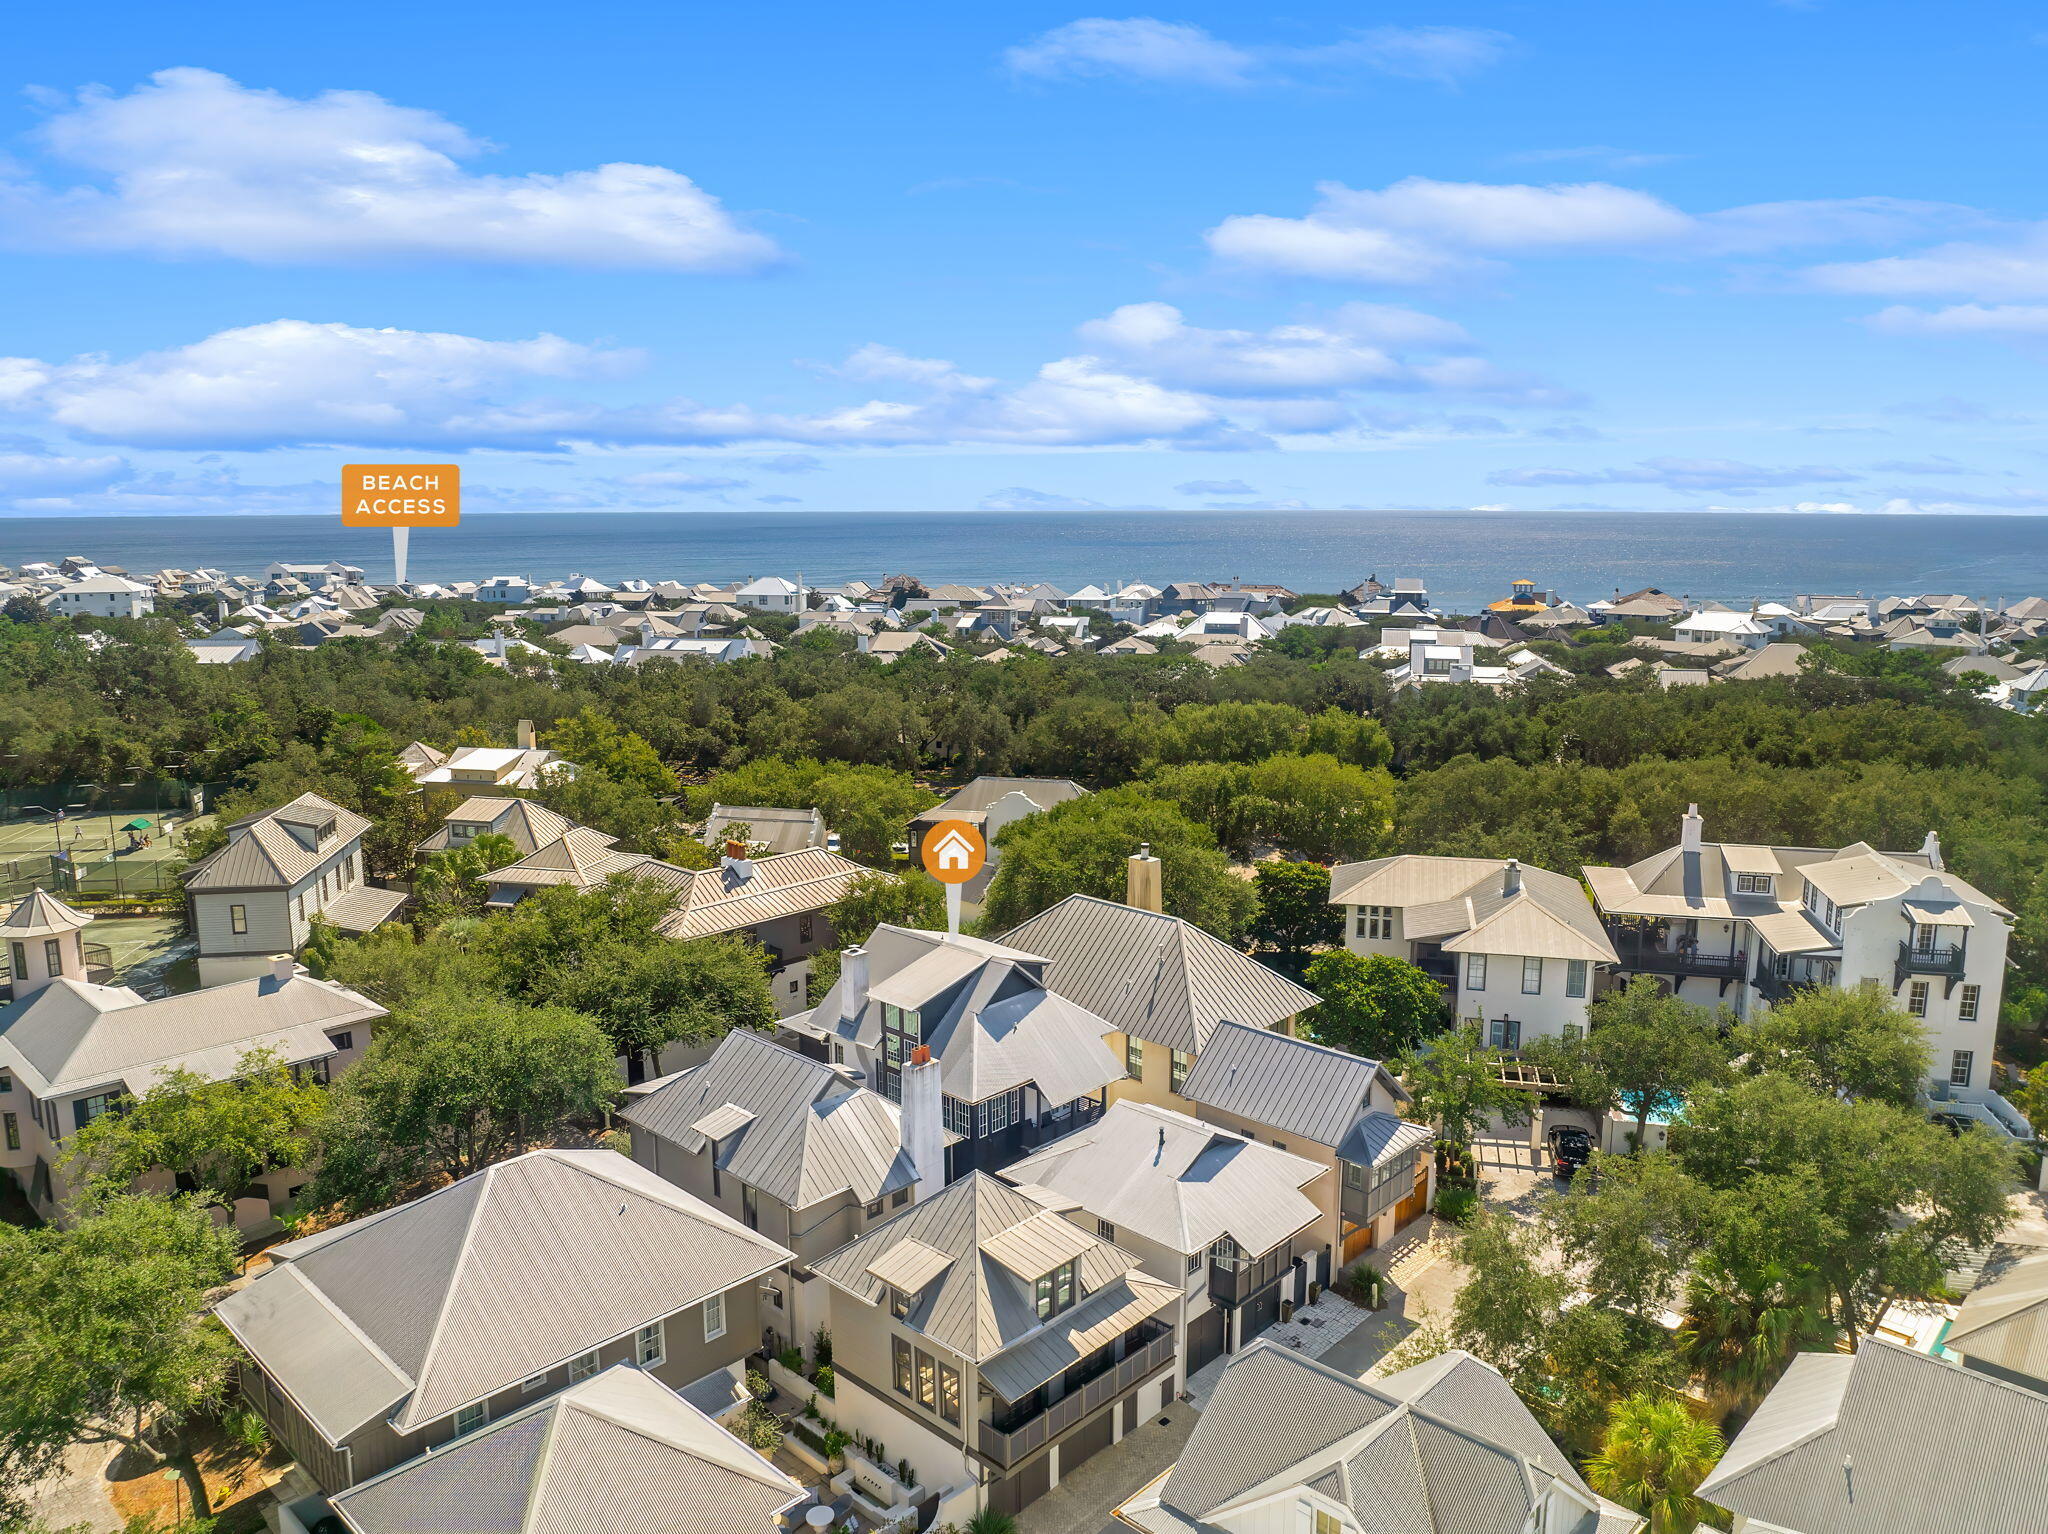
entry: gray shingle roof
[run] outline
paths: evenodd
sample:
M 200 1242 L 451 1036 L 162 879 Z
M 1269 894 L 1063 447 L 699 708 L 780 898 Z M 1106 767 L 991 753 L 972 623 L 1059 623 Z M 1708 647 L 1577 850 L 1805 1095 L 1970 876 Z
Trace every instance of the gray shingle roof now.
M 182 1067 L 216 1079 L 231 1075 L 240 1056 L 255 1048 L 275 1048 L 294 1064 L 335 1053 L 324 1031 L 382 1018 L 386 1010 L 358 993 L 301 974 L 284 981 L 265 975 L 149 1001 L 130 989 L 61 979 L 0 1010 L 0 1062 L 8 1063 L 40 1098 L 98 1088 L 144 1092 L 169 1070 Z
M 906 1241 L 914 1241 L 951 1259 L 915 1298 L 904 1324 L 1005 1381 L 1012 1400 L 1109 1339 L 1089 1340 L 1094 1329 L 1124 1315 L 1111 1336 L 1178 1299 L 1178 1290 L 1143 1277 L 1137 1257 L 1054 1216 L 1028 1196 L 976 1171 L 820 1260 L 814 1269 L 829 1281 L 868 1304 L 880 1304 L 886 1288 L 870 1271 Z M 1085 1298 L 1050 1328 L 1035 1313 L 1033 1282 L 1074 1252 Z M 997 1356 L 1026 1342 L 1045 1344 L 997 1369 Z M 1045 1264 L 1039 1271 L 1023 1275 L 1008 1263 L 1034 1266 L 1032 1255 Z M 1065 1227 L 1057 1242 L 1045 1221 Z
M 309 791 L 279 808 L 233 823 L 228 844 L 196 866 L 185 881 L 189 890 L 288 889 L 370 827 L 370 821 Z M 330 823 L 334 828 L 327 839 L 310 848 L 286 826 L 315 827 Z
M 1013 1183 L 1039 1185 L 1077 1202 L 1089 1214 L 1183 1254 L 1202 1252 L 1226 1234 L 1254 1256 L 1269 1250 L 1318 1218 L 1317 1204 L 1300 1191 L 1325 1173 L 1322 1166 L 1170 1110 L 1129 1100 L 1113 1104 L 1098 1122 L 1065 1136 L 1007 1169 L 1003 1175 Z
M 805 1489 L 648 1373 L 621 1364 L 332 1498 L 334 1507 L 356 1534 L 771 1534 L 778 1513 L 805 1499 Z
M 1598 1501 L 1501 1378 L 1468 1355 L 1455 1353 L 1379 1382 L 1355 1380 L 1261 1340 L 1232 1358 L 1173 1470 L 1140 1504 L 1177 1516 L 1185 1527 L 1204 1528 L 1233 1508 L 1305 1485 L 1349 1507 L 1361 1528 L 1376 1534 L 1521 1534 L 1536 1502 L 1554 1482 L 1563 1481 L 1590 1512 Z M 1176 1528 L 1170 1520 L 1149 1521 L 1138 1513 L 1146 1527 Z
M 1868 1338 L 1854 1355 L 1799 1354 L 1699 1489 L 1700 1495 L 1749 1518 L 1809 1534 L 1861 1534 L 1873 1530 L 2018 1530 L 2038 1527 L 2048 1498 L 2048 1463 L 2039 1450 L 2048 1433 L 2048 1396 L 1875 1338 Z
M 1085 895 L 1073 894 L 1003 935 L 1003 943 L 1046 957 L 1048 987 L 1106 1019 L 1116 1030 L 1184 1053 L 1199 1054 L 1220 1020 L 1269 1028 L 1317 1003 L 1317 996 L 1184 920 Z
M 1360 1124 L 1370 1114 L 1393 1117 L 1366 1105 L 1369 1093 L 1376 1082 L 1397 1098 L 1407 1096 L 1379 1062 L 1264 1030 L 1229 1024 L 1219 1027 L 1187 1075 L 1183 1095 L 1200 1104 L 1334 1148 L 1375 1139 L 1379 1129 Z
M 747 1032 L 733 1032 L 701 1064 L 627 1103 L 617 1118 L 695 1153 L 703 1148 L 704 1135 L 693 1128 L 710 1112 L 732 1103 L 753 1115 L 743 1127 L 719 1140 L 718 1163 L 728 1174 L 797 1210 L 844 1192 L 864 1203 L 916 1182 L 916 1171 L 901 1145 L 899 1110 L 879 1094 L 853 1084 L 831 1066 Z
M 277 1268 L 221 1303 L 217 1313 L 282 1388 L 333 1438 L 389 1411 L 399 1432 L 410 1432 L 511 1385 L 777 1267 L 792 1254 L 613 1151 L 545 1150 L 506 1161 L 403 1205 L 273 1249 Z M 371 1352 L 387 1364 L 391 1379 L 359 1394 L 324 1400 L 323 1416 L 315 1416 L 309 1400 L 332 1396 L 327 1360 L 350 1350 Z M 293 1282 L 314 1291 L 326 1316 L 314 1325 L 270 1296 Z

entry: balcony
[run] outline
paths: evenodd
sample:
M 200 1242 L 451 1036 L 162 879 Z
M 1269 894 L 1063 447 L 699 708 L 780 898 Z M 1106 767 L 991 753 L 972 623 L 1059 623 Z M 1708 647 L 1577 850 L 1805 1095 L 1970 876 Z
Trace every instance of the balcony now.
M 1749 955 L 1741 950 L 1731 953 L 1710 953 L 1680 946 L 1667 949 L 1658 946 L 1651 936 L 1634 927 L 1610 925 L 1608 931 L 1617 951 L 1620 969 L 1627 972 L 1671 975 L 1680 983 L 1688 976 L 1718 980 L 1723 994 L 1731 983 L 1744 981 L 1748 976 Z
M 1102 1364 L 1076 1388 L 1049 1405 L 1014 1408 L 1006 1415 L 978 1424 L 978 1449 L 983 1456 L 1007 1469 L 1104 1407 L 1153 1374 L 1171 1364 L 1176 1352 L 1173 1329 L 1158 1322 L 1147 1323 L 1158 1334 L 1117 1362 Z
M 1775 1006 L 1787 999 L 1795 988 L 1795 983 L 1786 977 L 1779 975 L 1768 959 L 1760 959 L 1751 983 L 1758 993 L 1767 1002 Z
M 1291 1262 L 1291 1247 L 1283 1245 L 1256 1259 L 1247 1257 L 1223 1258 L 1211 1257 L 1208 1269 L 1208 1293 L 1217 1304 L 1228 1307 L 1241 1305 L 1280 1275 Z
M 1963 975 L 1965 951 L 1963 945 L 1935 946 L 1921 946 L 1909 940 L 1900 941 L 1895 967 L 1894 990 L 1898 989 L 1910 975 L 1926 975 L 1942 977 L 1946 982 L 1944 996 L 1951 994 Z

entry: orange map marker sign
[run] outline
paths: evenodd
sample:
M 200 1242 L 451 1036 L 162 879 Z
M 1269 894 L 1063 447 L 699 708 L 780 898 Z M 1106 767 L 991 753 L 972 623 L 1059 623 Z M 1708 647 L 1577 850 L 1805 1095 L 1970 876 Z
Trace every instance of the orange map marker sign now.
M 945 820 L 935 824 L 925 834 L 921 847 L 923 865 L 931 876 L 945 885 L 949 931 L 955 936 L 960 932 L 961 887 L 981 873 L 987 861 L 987 842 L 980 830 L 965 820 Z
M 409 531 L 414 526 L 454 527 L 460 523 L 460 469 L 456 464 L 351 464 L 343 466 L 341 508 L 344 527 L 389 527 L 392 532 L 396 583 L 404 584 Z

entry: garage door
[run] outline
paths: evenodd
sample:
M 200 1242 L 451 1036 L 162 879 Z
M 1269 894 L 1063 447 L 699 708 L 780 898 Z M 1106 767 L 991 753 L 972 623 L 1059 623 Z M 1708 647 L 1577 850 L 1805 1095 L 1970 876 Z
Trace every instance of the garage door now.
M 1247 1344 L 1256 1336 L 1275 1323 L 1278 1319 L 1281 1284 L 1276 1281 L 1247 1300 L 1244 1305 L 1240 1336 L 1240 1346 Z
M 1061 1476 L 1065 1477 L 1096 1454 L 1110 1445 L 1113 1437 L 1113 1411 L 1105 1411 L 1060 1442 L 1059 1448 Z
M 1343 1242 L 1343 1261 L 1348 1265 L 1362 1253 L 1372 1248 L 1375 1243 L 1376 1223 L 1370 1221 L 1346 1233 Z
M 1187 1372 L 1191 1375 L 1221 1355 L 1224 1348 L 1224 1328 L 1225 1314 L 1221 1309 L 1213 1307 L 1189 1325 L 1187 1339 Z
M 1427 1195 L 1429 1168 L 1426 1164 L 1419 1168 L 1416 1182 L 1410 1196 L 1396 1205 L 1395 1222 L 1397 1229 L 1423 1214 L 1427 1207 Z
M 989 1487 L 989 1505 L 998 1511 L 1014 1515 L 1051 1489 L 1049 1455 L 1042 1454 L 1009 1477 Z

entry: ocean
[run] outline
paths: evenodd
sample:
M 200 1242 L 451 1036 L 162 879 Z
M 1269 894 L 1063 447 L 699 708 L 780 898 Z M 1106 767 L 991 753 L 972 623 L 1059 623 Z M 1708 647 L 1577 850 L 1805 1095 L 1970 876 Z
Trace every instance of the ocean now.
M 2048 517 L 1760 513 L 1212 512 L 1037 513 L 604 512 L 470 514 L 457 529 L 416 531 L 411 538 L 411 579 L 485 579 L 498 574 L 723 581 L 772 573 L 822 584 L 905 571 L 929 581 L 1045 580 L 1070 589 L 1089 582 L 1233 579 L 1279 582 L 1301 592 L 1342 590 L 1368 577 L 1420 576 L 1436 602 L 1464 607 L 1502 595 L 1516 577 L 1580 602 L 1652 585 L 1683 596 L 1738 602 L 1765 595 L 1960 592 L 1986 600 L 2048 594 Z M 364 567 L 373 581 L 391 579 L 390 537 L 382 530 L 343 529 L 335 515 L 45 518 L 0 518 L 0 565 L 78 554 L 135 571 L 206 566 L 253 574 L 273 560 L 342 560 Z

